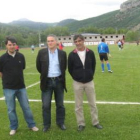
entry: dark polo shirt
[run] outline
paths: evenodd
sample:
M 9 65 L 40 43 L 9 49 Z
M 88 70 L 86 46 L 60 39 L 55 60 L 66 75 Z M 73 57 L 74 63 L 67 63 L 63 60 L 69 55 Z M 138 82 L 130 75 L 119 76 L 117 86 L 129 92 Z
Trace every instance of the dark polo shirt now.
M 23 73 L 23 69 L 25 69 L 25 60 L 24 55 L 18 52 L 17 51 L 14 57 L 10 55 L 7 53 L 3 54 L 0 58 L 0 71 L 2 74 L 2 79 L 3 89 L 18 89 L 25 88 Z

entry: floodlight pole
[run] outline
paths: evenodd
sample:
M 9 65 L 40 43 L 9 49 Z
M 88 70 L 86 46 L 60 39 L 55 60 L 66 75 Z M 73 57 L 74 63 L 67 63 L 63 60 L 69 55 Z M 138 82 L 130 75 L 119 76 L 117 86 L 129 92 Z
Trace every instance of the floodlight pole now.
M 118 30 L 116 26 L 116 34 L 118 34 Z
M 5 41 L 1 41 L 1 50 L 2 48 L 2 43 Z
M 39 47 L 41 47 L 41 41 L 40 28 L 40 23 L 39 26 L 39 37 L 38 35 L 39 43 Z
M 41 47 L 41 42 L 40 31 L 39 32 L 39 47 Z

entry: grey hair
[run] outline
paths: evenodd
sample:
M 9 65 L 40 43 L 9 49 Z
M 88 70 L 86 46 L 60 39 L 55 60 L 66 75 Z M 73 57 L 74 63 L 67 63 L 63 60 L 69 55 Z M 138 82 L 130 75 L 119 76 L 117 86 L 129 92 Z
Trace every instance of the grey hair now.
M 49 38 L 47 37 L 52 37 L 57 41 L 58 41 L 57 36 L 53 34 L 50 34 L 46 37 Z

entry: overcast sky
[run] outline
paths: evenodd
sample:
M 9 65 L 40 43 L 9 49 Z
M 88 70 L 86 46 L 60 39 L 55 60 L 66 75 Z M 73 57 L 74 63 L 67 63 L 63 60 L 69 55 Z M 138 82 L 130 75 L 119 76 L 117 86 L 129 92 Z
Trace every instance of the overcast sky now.
M 65 19 L 71 18 L 75 19 L 80 20 L 92 17 L 95 17 L 108 12 L 120 9 L 120 4 L 121 4 L 127 0 L 0 0 L 0 22 L 6 23 L 23 18 L 26 18 L 33 21 L 41 22 L 45 22 L 49 23 L 54 22 L 58 22 Z

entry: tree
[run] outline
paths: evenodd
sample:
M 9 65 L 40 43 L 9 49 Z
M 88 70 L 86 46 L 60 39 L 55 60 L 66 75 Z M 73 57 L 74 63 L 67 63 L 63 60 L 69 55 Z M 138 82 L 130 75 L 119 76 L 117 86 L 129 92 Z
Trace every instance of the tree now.
M 44 33 L 47 35 L 51 34 L 55 34 L 57 36 L 63 36 L 70 35 L 70 33 L 67 27 L 49 27 L 51 28 L 47 28 Z
M 140 31 L 135 31 L 137 32 L 133 31 L 128 31 L 126 34 L 125 39 L 126 37 L 126 41 L 135 41 L 140 40 Z

